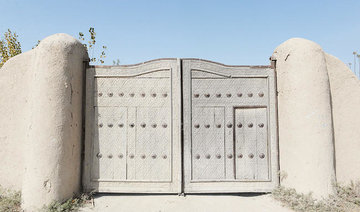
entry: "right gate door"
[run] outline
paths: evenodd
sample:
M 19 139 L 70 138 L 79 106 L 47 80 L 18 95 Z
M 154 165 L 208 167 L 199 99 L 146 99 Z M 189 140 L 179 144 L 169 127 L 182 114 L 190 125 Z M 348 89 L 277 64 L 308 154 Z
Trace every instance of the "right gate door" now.
M 277 133 L 275 76 L 274 69 L 268 66 L 226 66 L 222 64 L 196 59 L 183 59 L 182 63 L 183 85 L 184 159 L 184 193 L 198 193 L 202 192 L 217 193 L 240 192 L 265 192 L 270 191 L 278 185 Z

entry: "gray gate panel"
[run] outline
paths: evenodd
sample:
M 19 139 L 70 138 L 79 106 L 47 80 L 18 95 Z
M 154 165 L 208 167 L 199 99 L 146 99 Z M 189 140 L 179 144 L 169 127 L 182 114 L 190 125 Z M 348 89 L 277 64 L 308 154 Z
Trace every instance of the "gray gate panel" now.
M 250 78 L 222 79 L 204 78 L 200 79 L 196 78 L 191 80 L 193 97 L 192 98 L 193 104 L 231 105 L 261 105 L 266 106 L 268 103 L 268 98 L 263 95 L 268 94 L 267 78 Z M 260 98 L 259 93 L 261 96 Z
M 256 180 L 269 180 L 268 152 L 267 121 L 267 112 L 265 107 L 263 108 L 235 108 L 235 125 L 236 151 L 236 179 L 247 180 L 251 181 Z
M 126 107 L 130 106 L 137 107 L 162 107 L 171 105 L 171 82 L 170 77 L 151 77 L 147 76 L 142 78 L 138 77 L 134 78 L 110 78 L 102 77 L 95 79 L 95 93 L 94 91 L 95 105 L 98 106 L 115 106 L 117 107 L 122 106 Z M 165 74 L 170 71 L 161 71 Z
M 86 132 L 85 147 L 84 182 L 85 189 L 103 192 L 150 192 L 177 193 L 181 192 L 181 117 L 180 110 L 181 100 L 180 96 L 181 80 L 179 59 L 163 59 L 130 66 L 98 67 L 87 69 Z
M 94 167 L 98 167 L 98 171 L 93 171 L 92 176 L 95 178 L 105 180 L 122 179 L 122 180 L 126 179 L 126 172 L 122 171 L 126 169 L 126 159 L 122 157 L 126 154 L 126 143 L 127 139 L 126 130 L 126 126 L 122 128 L 116 126 L 116 123 L 126 123 L 127 112 L 126 108 L 113 108 L 113 110 L 109 110 L 106 108 L 99 107 L 95 107 L 95 118 L 94 131 L 96 131 L 95 135 L 94 140 L 102 140 L 108 142 L 102 142 L 98 145 L 94 145 L 94 148 L 92 153 L 93 157 L 93 161 Z
M 274 70 L 268 67 L 251 67 L 229 66 L 194 59 L 185 59 L 183 63 L 184 134 L 184 156 L 185 192 L 251 192 L 270 191 L 278 184 L 277 169 L 278 171 L 277 151 L 276 108 Z
M 135 166 L 129 168 L 134 170 L 135 175 L 134 179 L 140 180 L 159 181 L 171 181 L 171 141 L 171 119 L 170 121 L 171 113 L 171 107 L 157 107 L 151 108 L 141 107 L 137 109 L 136 115 L 138 126 L 136 132 L 135 148 L 133 149 L 133 153 L 135 155 Z
M 217 142 L 220 141 L 224 141 L 224 108 L 218 107 L 194 107 L 193 121 L 194 125 L 192 133 L 193 135 L 192 149 L 192 153 L 193 159 L 192 158 L 193 174 L 192 179 L 197 180 L 201 180 L 222 179 L 225 177 L 224 152 L 225 154 L 224 146 L 224 142 Z

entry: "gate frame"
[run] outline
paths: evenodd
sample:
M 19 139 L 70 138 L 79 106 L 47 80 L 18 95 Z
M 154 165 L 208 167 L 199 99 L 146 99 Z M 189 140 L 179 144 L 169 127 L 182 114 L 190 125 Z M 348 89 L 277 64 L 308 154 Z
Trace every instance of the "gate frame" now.
M 90 191 L 116 193 L 218 193 L 268 192 L 272 190 L 279 185 L 279 178 L 278 174 L 279 168 L 278 143 L 277 104 L 276 72 L 275 65 L 269 66 L 256 66 L 226 65 L 211 61 L 193 58 L 161 58 L 136 64 L 115 66 L 88 66 L 86 70 L 86 87 L 85 104 L 84 108 L 85 112 L 85 131 L 82 179 L 83 191 Z M 173 149 L 173 156 L 177 161 L 173 167 L 172 174 L 172 181 L 174 185 L 170 190 L 169 187 L 161 187 L 158 183 L 122 181 L 120 184 L 127 184 L 119 189 L 113 188 L 113 182 L 104 183 L 92 182 L 90 178 L 91 177 L 92 131 L 88 131 L 93 123 L 94 113 L 93 109 L 94 105 L 93 92 L 95 69 L 101 69 L 128 70 L 146 66 L 159 68 L 164 66 L 164 62 L 173 63 L 177 64 L 171 67 L 173 100 L 172 98 L 173 109 L 173 118 L 177 117 L 173 122 L 174 124 L 172 133 L 174 138 Z M 188 101 L 184 98 L 189 97 L 191 78 L 189 74 L 191 65 L 214 67 L 221 69 L 224 75 L 234 74 L 229 77 L 236 76 L 246 77 L 250 75 L 239 74 L 235 72 L 247 70 L 260 71 L 266 71 L 262 74 L 256 73 L 253 75 L 269 77 L 269 89 L 269 117 L 270 127 L 269 132 L 270 134 L 269 139 L 270 156 L 269 174 L 271 181 L 263 182 L 234 180 L 230 182 L 221 183 L 215 182 L 195 183 L 191 183 L 189 179 L 191 172 L 188 167 L 189 166 L 187 157 L 191 157 L 191 153 L 188 146 L 190 144 L 189 139 L 191 135 L 191 126 L 189 124 L 191 109 L 191 95 Z M 146 184 L 149 188 L 143 189 Z

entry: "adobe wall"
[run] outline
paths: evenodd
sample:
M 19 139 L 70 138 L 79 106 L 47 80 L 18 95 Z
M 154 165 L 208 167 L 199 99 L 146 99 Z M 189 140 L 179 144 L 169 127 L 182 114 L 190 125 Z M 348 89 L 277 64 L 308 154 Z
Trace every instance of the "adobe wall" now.
M 12 58 L 0 70 L 0 121 L 0 185 L 12 189 L 22 191 L 23 208 L 29 212 L 55 201 L 61 201 L 80 191 L 81 159 L 82 97 L 83 87 L 84 61 L 88 60 L 86 51 L 80 42 L 66 34 L 56 34 L 43 40 L 37 48 Z M 294 188 L 301 193 L 313 192 L 315 197 L 324 197 L 334 192 L 333 182 L 347 182 L 360 179 L 360 159 L 357 155 L 360 148 L 360 110 L 360 82 L 348 68 L 338 59 L 325 53 L 319 45 L 308 40 L 296 38 L 289 40 L 277 47 L 272 57 L 276 62 L 278 102 L 279 158 L 282 177 L 281 185 Z
M 33 55 L 30 51 L 19 55 L 7 61 L 0 70 L 0 119 L 0 162 L 0 184 L 2 187 L 9 188 L 16 190 L 21 190 L 24 168 L 24 162 L 23 149 L 24 145 L 27 140 L 27 135 L 29 127 L 28 103 L 30 76 L 29 67 L 33 59 Z
M 319 45 L 309 40 L 294 38 L 285 42 L 275 49 L 272 59 L 276 61 L 278 99 L 279 157 L 282 186 L 294 188 L 299 192 L 304 193 L 312 192 L 316 198 L 325 197 L 334 193 L 333 184 L 338 183 L 346 184 L 352 181 L 360 181 L 360 159 L 358 155 L 360 148 L 360 81 L 343 62 L 335 57 L 324 52 Z
M 350 69 L 341 61 L 332 55 L 326 54 L 326 60 L 330 83 L 332 102 L 334 126 L 334 130 L 336 163 L 336 175 L 338 183 L 349 183 L 352 181 L 360 181 L 360 159 L 359 155 L 360 151 L 360 81 Z
M 302 193 L 313 192 L 315 197 L 325 197 L 334 192 L 333 185 L 335 181 L 334 150 L 333 124 L 331 102 L 329 77 L 328 76 L 325 54 L 319 45 L 311 41 L 298 38 L 294 38 L 285 42 L 275 49 L 272 59 L 276 59 L 277 82 L 278 98 L 278 119 L 279 141 L 279 157 L 281 174 L 285 175 L 281 184 L 286 187 L 291 187 Z
M 3 121 L 0 126 L 1 140 L 0 156 L 1 161 L 0 170 L 0 184 L 5 187 L 22 191 L 22 207 L 27 211 L 33 211 L 56 200 L 61 201 L 68 198 L 80 191 L 82 118 L 82 102 L 84 61 L 88 59 L 86 50 L 81 43 L 71 36 L 64 34 L 55 34 L 41 41 L 38 47 L 28 52 L 15 57 L 8 61 L 0 71 L 1 92 L 0 117 Z

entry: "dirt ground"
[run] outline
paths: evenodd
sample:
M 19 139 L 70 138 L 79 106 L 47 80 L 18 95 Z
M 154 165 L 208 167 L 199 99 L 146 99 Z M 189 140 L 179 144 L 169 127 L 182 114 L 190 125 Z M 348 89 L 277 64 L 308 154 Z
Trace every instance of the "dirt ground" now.
M 98 211 L 105 212 L 182 212 L 241 212 L 289 212 L 293 210 L 282 207 L 280 203 L 273 199 L 269 194 L 259 195 L 250 194 L 246 195 L 188 195 L 184 196 L 170 195 L 124 195 L 98 194 L 94 196 L 94 205 L 88 204 L 79 211 L 86 212 Z

